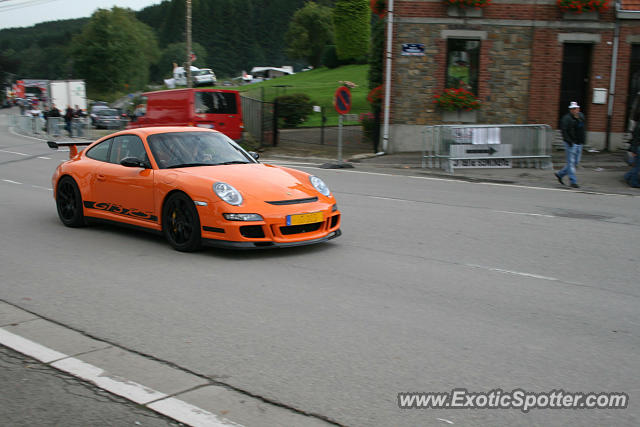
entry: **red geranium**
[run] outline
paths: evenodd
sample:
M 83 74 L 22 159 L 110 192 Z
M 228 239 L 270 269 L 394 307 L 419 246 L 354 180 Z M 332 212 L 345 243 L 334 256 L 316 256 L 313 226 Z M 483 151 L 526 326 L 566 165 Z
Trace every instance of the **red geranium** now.
M 561 10 L 566 11 L 580 13 L 584 11 L 603 11 L 609 8 L 610 0 L 557 0 L 557 5 Z
M 382 18 L 386 13 L 386 6 L 387 8 L 386 0 L 370 0 L 370 7 L 373 13 L 377 14 L 378 16 Z
M 436 104 L 441 108 L 448 111 L 464 110 L 469 111 L 480 108 L 481 105 L 479 100 L 470 92 L 462 88 L 446 88 L 442 94 L 436 96 L 434 102 Z
M 491 4 L 491 0 L 444 0 L 446 4 L 451 5 L 449 6 L 468 7 L 482 8 Z

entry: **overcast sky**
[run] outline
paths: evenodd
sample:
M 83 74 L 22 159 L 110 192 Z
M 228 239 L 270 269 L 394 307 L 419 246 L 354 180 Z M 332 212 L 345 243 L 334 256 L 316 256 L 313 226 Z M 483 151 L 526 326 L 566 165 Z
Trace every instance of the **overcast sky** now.
M 136 11 L 140 10 L 150 5 L 161 3 L 162 0 L 0 0 L 0 29 L 19 27 L 27 27 L 41 22 L 75 18 L 88 17 L 98 8 L 109 9 L 114 6 L 126 7 Z

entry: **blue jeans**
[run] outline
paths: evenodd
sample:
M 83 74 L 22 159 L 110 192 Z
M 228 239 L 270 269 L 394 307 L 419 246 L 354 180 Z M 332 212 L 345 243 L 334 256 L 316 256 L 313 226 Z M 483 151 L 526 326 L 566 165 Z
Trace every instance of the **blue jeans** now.
M 625 181 L 631 186 L 636 188 L 640 187 L 639 179 L 640 169 L 640 154 L 636 153 L 635 160 L 632 169 L 625 174 L 624 177 Z
M 577 183 L 576 174 L 575 176 L 576 169 L 575 167 L 579 159 L 582 149 L 582 145 L 574 144 L 571 146 L 566 142 L 564 142 L 565 148 L 566 162 L 566 166 L 557 173 L 559 177 L 569 176 L 570 183 L 575 184 Z
M 575 165 L 578 166 L 580 163 L 582 155 L 583 149 L 583 145 L 579 145 L 577 150 L 577 156 Z

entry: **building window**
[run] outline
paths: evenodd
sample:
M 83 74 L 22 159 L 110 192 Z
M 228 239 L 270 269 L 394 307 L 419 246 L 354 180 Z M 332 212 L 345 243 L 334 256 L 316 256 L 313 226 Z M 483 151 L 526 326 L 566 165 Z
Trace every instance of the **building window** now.
M 456 39 L 447 39 L 447 61 L 446 84 L 446 88 L 463 88 L 478 96 L 478 80 L 480 40 Z
M 626 130 L 632 131 L 640 115 L 640 44 L 633 44 L 632 47 L 630 62 L 630 73 L 629 88 L 627 98 L 627 109 Z

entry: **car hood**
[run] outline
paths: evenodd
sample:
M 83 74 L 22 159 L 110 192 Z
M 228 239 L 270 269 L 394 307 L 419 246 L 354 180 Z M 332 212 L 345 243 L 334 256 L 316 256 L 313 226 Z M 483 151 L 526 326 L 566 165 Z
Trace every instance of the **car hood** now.
M 208 166 L 176 169 L 187 175 L 195 176 L 205 179 L 210 180 L 212 184 L 216 182 L 224 182 L 239 190 L 245 199 L 251 198 L 263 201 L 282 201 L 313 197 L 322 197 L 320 193 L 312 187 L 308 179 L 308 175 L 298 171 L 300 179 L 287 170 L 276 166 L 261 164 L 238 164 L 232 165 Z

